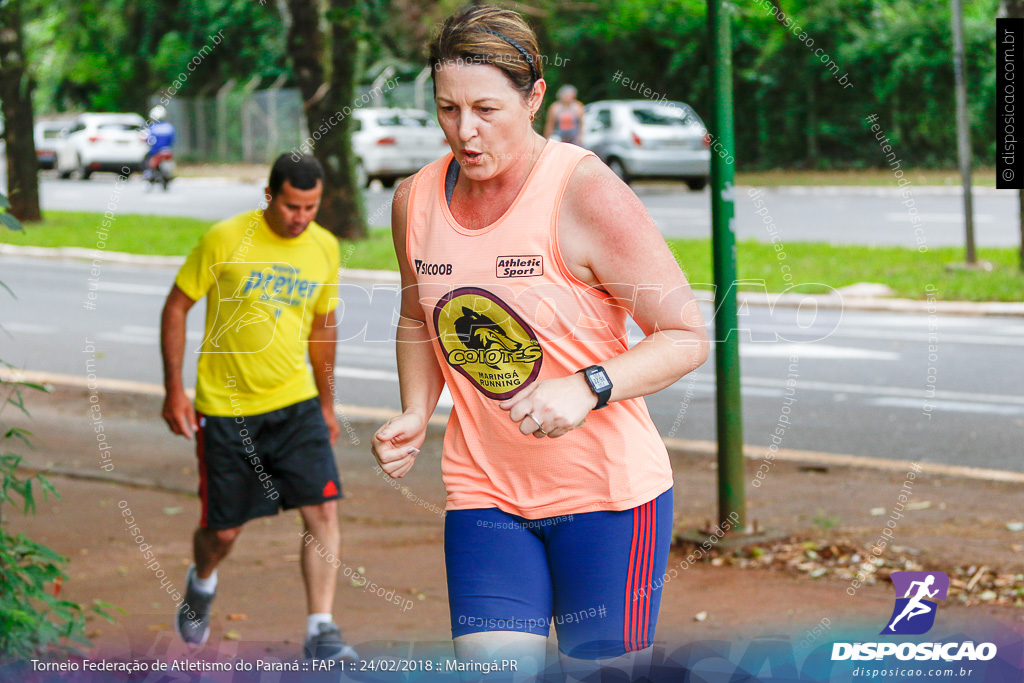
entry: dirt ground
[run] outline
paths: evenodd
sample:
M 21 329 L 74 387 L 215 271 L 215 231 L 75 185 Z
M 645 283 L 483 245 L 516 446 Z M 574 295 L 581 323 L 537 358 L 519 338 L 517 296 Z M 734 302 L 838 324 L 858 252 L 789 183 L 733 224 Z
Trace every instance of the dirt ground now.
M 106 392 L 100 398 L 105 436 L 112 449 L 113 471 L 103 473 L 84 390 L 58 389 L 53 395 L 27 394 L 32 420 L 12 420 L 35 431 L 35 449 L 25 455 L 27 466 L 49 469 L 62 498 L 41 503 L 35 517 L 5 509 L 5 523 L 68 556 L 71 561 L 61 595 L 80 602 L 107 601 L 124 610 L 113 624 L 91 619 L 88 632 L 97 654 L 175 657 L 186 653 L 172 630 L 175 603 L 146 564 L 123 521 L 121 509 L 130 508 L 146 541 L 175 587 L 182 590 L 190 553 L 191 534 L 199 519 L 196 462 L 191 443 L 170 434 L 159 419 L 159 398 Z M 425 506 L 443 508 L 444 494 L 440 476 L 440 429 L 432 432 L 413 470 L 397 489 L 373 468 L 368 437 L 379 424 L 353 422 L 342 432 L 336 451 L 346 497 L 340 505 L 344 549 L 335 616 L 348 641 L 370 652 L 411 641 L 450 644 L 442 542 L 443 518 Z M 861 587 L 852 598 L 846 593 L 850 581 L 827 575 L 816 579 L 799 573 L 696 563 L 664 586 L 657 640 L 677 644 L 699 640 L 785 634 L 795 640 L 826 618 L 833 626 L 881 628 L 892 607 L 893 590 L 888 581 Z M 305 626 L 304 598 L 298 563 L 301 528 L 297 512 L 250 522 L 221 570 L 211 638 L 206 647 L 210 655 L 296 658 Z M 923 475 L 917 477 L 911 500 L 926 507 L 905 513 L 894 533 L 898 549 L 931 570 L 984 564 L 1010 574 L 1024 572 L 1024 532 L 1007 530 L 1006 523 L 1023 516 L 1020 486 Z M 748 487 L 748 515 L 762 528 L 805 539 L 844 539 L 868 545 L 879 536 L 886 518 L 902 487 L 902 474 L 863 469 L 815 468 L 777 462 L 759 488 Z M 675 452 L 675 519 L 677 532 L 699 528 L 715 516 L 715 472 L 711 458 Z M 948 599 L 942 608 L 942 619 L 991 618 L 1024 635 L 1024 608 L 986 604 L 967 606 Z M 392 598 L 379 597 L 343 575 L 356 570 Z M 674 551 L 668 566 L 680 566 L 686 555 Z M 93 480 L 98 473 L 113 480 Z

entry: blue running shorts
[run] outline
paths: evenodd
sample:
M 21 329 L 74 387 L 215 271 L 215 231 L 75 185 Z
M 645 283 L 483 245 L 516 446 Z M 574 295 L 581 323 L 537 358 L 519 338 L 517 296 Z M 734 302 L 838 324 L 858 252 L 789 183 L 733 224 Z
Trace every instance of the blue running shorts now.
M 445 553 L 453 638 L 480 631 L 516 631 L 548 636 L 550 624 L 555 624 L 560 651 L 566 656 L 584 659 L 608 658 L 648 647 L 653 641 L 671 540 L 673 516 L 672 488 L 654 499 L 633 509 L 615 512 L 600 511 L 531 520 L 493 508 L 448 511 L 445 520 Z

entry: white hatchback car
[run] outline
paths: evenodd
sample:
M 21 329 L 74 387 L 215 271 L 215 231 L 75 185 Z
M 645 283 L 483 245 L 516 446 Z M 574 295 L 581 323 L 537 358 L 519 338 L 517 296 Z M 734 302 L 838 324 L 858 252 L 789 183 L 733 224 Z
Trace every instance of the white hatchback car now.
M 425 110 L 389 108 L 361 108 L 354 111 L 352 142 L 356 160 L 359 186 L 365 186 L 375 179 L 379 179 L 385 188 L 393 187 L 397 179 L 414 174 L 421 168 L 446 154 L 450 149 L 443 133 L 433 116 Z
M 100 171 L 120 172 L 126 166 L 132 171 L 140 170 L 142 161 L 149 149 L 145 131 L 145 120 L 137 114 L 92 113 L 80 115 L 70 127 L 57 149 L 56 169 L 61 178 L 68 178 L 76 171 L 81 179 L 88 179 L 93 172 Z

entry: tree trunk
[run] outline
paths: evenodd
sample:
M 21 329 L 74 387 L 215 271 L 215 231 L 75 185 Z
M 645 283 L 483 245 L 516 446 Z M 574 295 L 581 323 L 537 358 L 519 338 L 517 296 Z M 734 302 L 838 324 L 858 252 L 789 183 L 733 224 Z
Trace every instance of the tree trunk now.
M 810 168 L 817 168 L 819 163 L 818 138 L 818 123 L 816 115 L 816 89 L 815 74 L 808 74 L 807 111 L 807 154 Z
M 323 197 L 316 221 L 340 238 L 363 239 L 367 233 L 363 209 L 362 188 L 357 187 L 351 143 L 351 110 L 355 109 L 353 101 L 354 83 L 358 48 L 357 33 L 361 18 L 360 4 L 352 0 L 328 0 L 329 35 L 325 36 L 320 29 L 320 17 L 317 0 L 286 0 L 291 20 L 287 40 L 298 86 L 303 98 L 308 130 L 313 140 L 313 153 L 323 166 L 325 177 Z M 325 51 L 325 42 L 329 37 L 330 49 Z
M 1020 18 L 1024 18 L 1024 0 L 1002 0 L 997 17 Z M 1018 198 L 1019 210 L 1018 219 L 1021 236 L 1021 240 L 1019 252 L 1019 270 L 1024 273 L 1024 189 L 1018 191 Z
M 37 174 L 38 166 L 33 134 L 33 115 L 31 99 L 33 84 L 27 71 L 23 44 L 20 2 L 0 2 L 0 100 L 5 126 L 3 137 L 6 143 L 6 165 L 8 181 L 8 196 L 11 206 L 9 212 L 21 222 L 41 220 Z

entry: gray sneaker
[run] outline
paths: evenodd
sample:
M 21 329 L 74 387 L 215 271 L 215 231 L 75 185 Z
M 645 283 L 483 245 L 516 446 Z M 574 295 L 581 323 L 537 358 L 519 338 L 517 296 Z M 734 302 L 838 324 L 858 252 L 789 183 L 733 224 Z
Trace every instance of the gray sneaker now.
M 217 592 L 207 593 L 197 590 L 193 585 L 193 579 L 195 575 L 195 565 L 189 568 L 186 577 L 186 592 L 184 600 L 179 606 L 175 623 L 177 632 L 186 644 L 194 648 L 199 648 L 205 644 L 209 636 L 210 630 L 209 625 L 210 609 Z
M 306 639 L 304 647 L 304 655 L 306 660 L 345 660 L 353 663 L 358 662 L 358 656 L 354 649 L 345 644 L 338 626 L 333 623 L 320 623 L 317 627 L 319 633 Z

